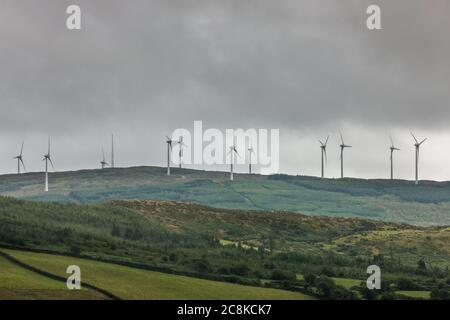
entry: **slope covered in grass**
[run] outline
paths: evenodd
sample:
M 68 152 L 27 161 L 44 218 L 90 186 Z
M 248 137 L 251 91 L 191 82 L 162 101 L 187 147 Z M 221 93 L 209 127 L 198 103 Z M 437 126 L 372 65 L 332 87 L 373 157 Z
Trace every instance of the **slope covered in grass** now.
M 239 300 L 252 299 L 268 299 L 275 300 L 279 299 L 302 300 L 312 298 L 301 293 L 267 288 L 254 287 L 200 279 L 145 270 L 77 258 L 11 250 L 3 250 L 17 259 L 27 264 L 59 276 L 66 276 L 65 271 L 68 265 L 79 265 L 82 275 L 82 280 L 108 291 L 123 299 L 235 299 Z
M 71 300 L 80 299 L 106 299 L 103 295 L 97 292 L 88 289 L 76 290 L 68 290 L 65 283 L 60 281 L 54 280 L 21 267 L 11 262 L 0 256 L 0 300 L 18 300 L 67 299 Z

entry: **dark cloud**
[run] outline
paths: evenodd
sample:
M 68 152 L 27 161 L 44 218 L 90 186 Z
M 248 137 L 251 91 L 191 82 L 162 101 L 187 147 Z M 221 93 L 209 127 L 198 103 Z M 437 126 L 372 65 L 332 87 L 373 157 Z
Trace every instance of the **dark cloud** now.
M 0 15 L 0 96 L 2 145 L 9 151 L 25 138 L 29 141 L 29 151 L 37 155 L 49 133 L 62 150 L 67 144 L 73 147 L 59 156 L 63 168 L 86 166 L 97 160 L 99 145 L 108 143 L 109 132 L 114 131 L 121 137 L 124 164 L 163 163 L 160 138 L 177 127 L 192 127 L 192 121 L 198 119 L 213 127 L 259 127 L 280 128 L 282 138 L 292 132 L 316 140 L 316 135 L 347 127 L 356 136 L 363 130 L 378 134 L 390 131 L 407 133 L 411 129 L 445 138 L 449 119 L 450 41 L 450 4 L 445 0 L 427 2 L 419 0 L 386 1 L 266 0 L 184 0 L 158 1 L 136 0 L 129 3 L 117 0 L 76 1 L 82 8 L 82 31 L 68 31 L 65 27 L 65 9 L 73 1 L 47 0 L 3 0 Z M 381 5 L 383 31 L 368 31 L 365 26 L 367 5 L 375 3 Z M 369 166 L 355 170 L 355 174 L 377 175 L 382 170 Z M 291 172 L 297 171 L 291 160 L 282 158 L 282 169 Z M 0 165 L 5 171 L 14 166 L 2 158 Z M 363 164 L 365 150 L 362 146 L 356 158 Z M 285 149 L 284 156 L 303 157 L 296 152 Z M 306 171 L 314 172 L 311 159 L 305 162 Z

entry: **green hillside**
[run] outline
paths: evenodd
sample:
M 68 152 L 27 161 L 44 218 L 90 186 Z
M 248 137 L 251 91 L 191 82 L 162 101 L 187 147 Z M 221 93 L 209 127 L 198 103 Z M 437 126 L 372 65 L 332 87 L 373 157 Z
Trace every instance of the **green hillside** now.
M 260 300 L 264 299 L 277 300 L 302 300 L 312 298 L 299 292 L 293 292 L 268 288 L 261 288 L 200 279 L 138 269 L 100 262 L 76 258 L 11 250 L 2 250 L 20 261 L 44 271 L 63 277 L 68 276 L 65 272 L 68 265 L 78 265 L 81 270 L 82 281 L 92 284 L 109 292 L 122 299 L 132 299 L 171 300 L 182 299 L 186 300 L 193 299 L 231 299 L 242 300 L 253 299 Z M 7 286 L 14 289 L 18 287 L 22 288 L 26 286 L 13 281 L 0 269 L 0 277 L 8 279 Z M 35 276 L 30 272 L 22 277 L 25 284 Z M 60 289 L 55 295 L 59 294 L 64 283 L 53 281 L 53 285 Z M 15 273 L 25 272 L 17 267 L 11 270 Z M 76 290 L 72 291 L 65 289 L 64 292 L 77 294 Z M 99 299 L 95 296 L 85 296 L 86 299 Z M 0 293 L 4 285 L 0 281 Z M 48 285 L 45 281 L 41 286 Z M 65 297 L 71 299 L 66 293 Z
M 432 291 L 442 287 L 445 293 L 450 282 L 450 229 L 446 227 L 420 227 L 388 222 L 350 218 L 314 216 L 278 211 L 271 212 L 223 209 L 185 202 L 159 201 L 130 201 L 120 200 L 109 203 L 85 205 L 36 202 L 0 197 L 0 246 L 37 250 L 114 263 L 129 267 L 225 282 L 290 290 L 320 297 L 325 296 L 306 282 L 306 275 L 327 276 L 326 283 L 334 282 L 333 297 L 355 297 L 363 295 L 363 288 L 354 289 L 349 285 L 352 279 L 365 279 L 367 266 L 373 264 L 381 265 L 387 289 L 394 291 Z M 298 279 L 295 275 L 305 275 L 305 280 Z
M 319 215 L 367 218 L 426 226 L 433 225 L 450 225 L 450 182 L 422 181 L 418 187 L 410 181 L 395 180 L 327 179 L 323 180 L 313 177 L 278 175 L 268 176 L 237 174 L 234 182 L 228 181 L 229 175 L 225 172 L 216 172 L 182 169 L 174 169 L 171 177 L 165 176 L 165 168 L 153 167 L 135 167 L 100 170 L 87 170 L 72 172 L 50 173 L 50 182 L 51 190 L 47 195 L 43 191 L 43 173 L 32 173 L 21 175 L 0 175 L 0 194 L 31 200 L 66 202 L 82 204 L 103 202 L 109 200 L 123 199 L 188 201 L 223 208 L 250 210 L 270 210 L 298 212 L 311 215 Z
M 0 256 L 0 300 L 36 300 L 59 299 L 75 300 L 80 299 L 106 299 L 103 295 L 94 291 L 86 289 L 78 290 L 67 290 L 65 283 L 51 279 L 20 267 Z

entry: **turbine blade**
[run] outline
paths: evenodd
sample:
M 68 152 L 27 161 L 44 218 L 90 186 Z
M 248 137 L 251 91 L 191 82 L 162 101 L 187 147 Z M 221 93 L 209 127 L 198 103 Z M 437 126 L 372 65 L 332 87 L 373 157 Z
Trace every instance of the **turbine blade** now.
M 328 135 L 325 142 L 325 146 L 326 146 L 329 139 L 329 135 Z
M 419 144 L 420 145 L 426 141 L 428 139 L 426 138 L 422 140 Z
M 51 165 L 53 171 L 55 171 L 55 169 L 52 161 L 51 158 L 48 158 L 49 161 Z
M 20 156 L 24 155 L 23 154 L 24 142 L 22 142 L 21 151 L 20 152 Z
M 417 144 L 418 142 L 418 141 L 412 132 L 410 132 L 412 136 L 416 142 Z
M 325 158 L 325 163 L 327 163 L 327 155 L 326 148 L 323 149 Z
M 26 169 L 26 167 L 22 158 L 20 158 L 20 161 L 23 167 L 24 171 L 28 171 Z
M 339 129 L 339 132 L 342 144 L 344 145 L 345 144 L 343 138 L 342 133 Z

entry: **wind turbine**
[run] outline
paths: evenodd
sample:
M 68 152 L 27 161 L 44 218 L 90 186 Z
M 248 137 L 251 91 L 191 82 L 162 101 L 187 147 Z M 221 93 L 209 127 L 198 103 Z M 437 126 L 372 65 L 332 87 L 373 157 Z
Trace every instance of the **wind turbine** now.
M 254 153 L 254 150 L 252 146 L 251 145 L 248 149 L 249 153 L 249 174 L 252 174 L 252 153 Z
M 328 140 L 329 140 L 329 136 L 328 135 L 324 143 L 320 140 L 319 141 L 320 145 L 321 143 L 320 149 L 321 147 L 321 177 L 323 180 L 324 176 L 324 160 L 326 163 L 327 159 L 326 148 Z
M 115 167 L 114 156 L 114 134 L 112 134 L 111 137 L 111 168 L 114 168 Z
M 344 149 L 346 148 L 353 147 L 345 144 L 343 138 L 341 131 L 339 132 L 340 134 L 341 142 L 340 146 L 341 152 L 340 151 L 341 168 L 341 178 L 344 178 Z
M 183 141 L 183 136 L 180 136 L 179 140 L 175 142 L 177 143 L 175 144 L 179 144 L 179 167 L 181 170 L 182 166 L 182 149 L 185 145 Z
M 167 151 L 167 176 L 170 176 L 170 165 L 171 161 L 170 157 L 172 148 L 173 140 L 167 136 L 166 135 Z
M 100 162 L 102 170 L 103 169 L 105 169 L 105 167 L 109 165 L 106 161 L 105 156 L 104 150 L 102 146 L 102 161 Z
M 427 139 L 428 138 L 423 139 L 420 143 L 411 131 L 412 138 L 413 137 L 415 141 L 414 147 L 415 145 L 415 184 L 417 185 L 419 181 L 418 180 L 418 169 L 419 155 L 420 147 Z
M 48 192 L 49 188 L 48 187 L 48 163 L 49 161 L 51 165 L 53 170 L 54 170 L 54 167 L 51 159 L 50 146 L 50 136 L 48 139 L 48 151 L 46 155 L 45 153 L 43 160 L 41 161 L 45 161 L 45 192 Z
M 400 149 L 394 146 L 394 143 L 392 137 L 390 137 L 391 142 L 390 151 L 390 179 L 392 180 L 394 179 L 393 174 L 393 155 L 394 151 L 400 151 Z
M 230 165 L 230 180 L 232 181 L 234 180 L 233 171 L 233 167 L 235 154 L 237 154 L 239 157 L 239 154 L 237 150 L 235 145 L 229 147 L 230 149 L 228 153 L 229 155 L 230 153 L 230 160 L 231 158 Z
M 23 152 L 24 142 L 22 142 L 21 150 L 19 155 L 13 158 L 13 159 L 17 159 L 17 162 L 18 174 L 20 174 L 21 166 L 21 164 L 25 172 L 26 170 L 26 168 L 23 159 Z

